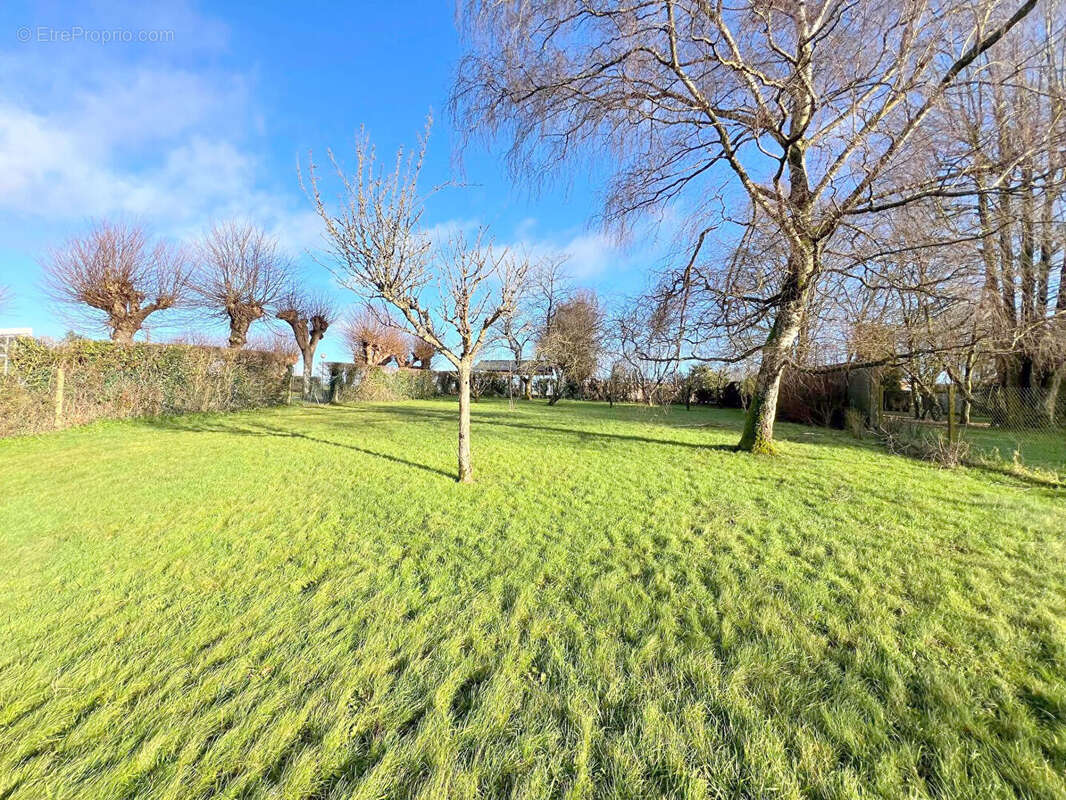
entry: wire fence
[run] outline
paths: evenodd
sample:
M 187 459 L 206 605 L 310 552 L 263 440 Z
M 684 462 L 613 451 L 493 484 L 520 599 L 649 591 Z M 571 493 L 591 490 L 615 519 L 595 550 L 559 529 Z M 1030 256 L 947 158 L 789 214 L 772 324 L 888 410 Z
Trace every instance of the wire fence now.
M 1057 387 L 1008 387 L 989 385 L 963 392 L 952 386 L 941 386 L 931 392 L 893 391 L 881 390 L 875 403 L 876 417 L 870 421 L 897 441 L 925 442 L 929 451 L 971 462 L 998 463 L 1012 467 L 1023 467 L 1066 475 L 1066 392 L 1060 392 Z M 960 453 L 947 449 L 958 443 Z
M 308 403 L 319 405 L 330 404 L 334 399 L 329 381 L 315 375 L 310 379 L 309 386 L 305 387 L 303 375 L 292 375 L 289 380 L 288 391 L 288 399 L 290 403 L 299 400 Z

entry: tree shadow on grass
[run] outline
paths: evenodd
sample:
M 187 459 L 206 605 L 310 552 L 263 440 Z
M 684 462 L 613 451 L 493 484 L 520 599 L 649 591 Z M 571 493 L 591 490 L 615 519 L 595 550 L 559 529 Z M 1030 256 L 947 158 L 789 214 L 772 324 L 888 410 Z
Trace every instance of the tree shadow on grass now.
M 151 427 L 181 432 L 204 432 L 230 434 L 244 436 L 292 438 L 354 451 L 402 465 L 415 468 L 454 480 L 456 475 L 443 470 L 386 453 L 379 452 L 354 445 L 311 436 L 300 432 L 261 423 L 257 423 L 250 427 L 214 422 L 203 419 L 173 417 L 154 419 L 145 423 Z
M 736 452 L 737 448 L 733 445 L 696 443 L 629 434 L 608 433 L 600 431 L 547 425 L 522 423 L 509 419 L 507 415 L 493 412 L 479 412 L 473 415 L 473 422 L 491 426 L 507 427 L 521 430 L 538 431 L 576 436 L 580 439 L 602 439 L 639 442 L 649 444 L 680 447 L 699 450 Z M 445 412 L 428 411 L 423 409 L 397 406 L 398 407 L 379 410 L 384 413 L 407 417 L 418 417 L 435 421 L 454 421 L 457 415 Z

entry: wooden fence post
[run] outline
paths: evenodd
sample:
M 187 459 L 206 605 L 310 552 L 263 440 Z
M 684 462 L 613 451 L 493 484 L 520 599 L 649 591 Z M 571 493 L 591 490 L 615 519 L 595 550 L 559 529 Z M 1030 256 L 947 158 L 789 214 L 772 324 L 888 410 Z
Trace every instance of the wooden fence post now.
M 54 425 L 57 429 L 62 427 L 65 375 L 65 370 L 61 366 L 57 368 L 56 375 L 55 400 L 55 412 Z
M 957 441 L 956 417 L 955 411 L 956 391 L 954 383 L 948 385 L 948 432 L 949 442 L 954 443 Z

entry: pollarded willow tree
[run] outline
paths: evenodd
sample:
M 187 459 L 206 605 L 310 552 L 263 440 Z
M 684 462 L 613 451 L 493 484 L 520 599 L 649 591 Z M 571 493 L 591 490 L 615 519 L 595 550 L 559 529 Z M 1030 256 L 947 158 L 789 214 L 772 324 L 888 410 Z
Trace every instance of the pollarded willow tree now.
M 203 237 L 198 248 L 199 263 L 192 284 L 201 306 L 208 312 L 225 320 L 229 326 L 228 346 L 235 351 L 247 344 L 249 327 L 268 313 L 275 302 L 283 296 L 291 277 L 291 262 L 281 251 L 276 239 L 250 222 L 229 221 L 214 225 Z
M 305 292 L 290 288 L 277 303 L 276 317 L 289 325 L 302 358 L 302 391 L 305 398 L 310 396 L 314 356 L 321 340 L 336 317 L 336 312 L 330 299 L 324 295 Z
M 426 370 L 430 370 L 432 366 L 432 361 L 436 353 L 435 347 L 430 343 L 423 340 L 417 336 L 412 336 L 409 343 L 410 349 L 411 363 L 417 366 L 418 369 Z
M 899 170 L 911 145 L 929 133 L 929 118 L 973 64 L 1036 7 L 1036 0 L 956 2 L 929 0 L 674 0 L 553 0 L 532 5 L 518 0 L 467 0 L 460 15 L 469 50 L 461 62 L 451 105 L 465 132 L 508 137 L 512 167 L 526 175 L 538 174 L 589 147 L 609 147 L 615 172 L 609 187 L 605 218 L 622 225 L 636 214 L 674 202 L 687 210 L 695 230 L 715 227 L 722 179 L 728 174 L 786 248 L 787 255 L 762 298 L 770 319 L 741 449 L 771 451 L 779 385 L 817 284 L 825 273 L 821 255 L 847 219 L 952 190 L 960 179 L 956 170 L 900 180 Z
M 406 349 L 406 338 L 404 332 L 396 326 L 393 320 L 377 313 L 371 308 L 365 308 L 353 315 L 345 325 L 344 335 L 356 363 L 362 366 L 372 368 L 382 366 L 399 355 L 403 361 L 402 351 Z
M 391 172 L 379 165 L 366 135 L 356 141 L 356 172 L 347 174 L 330 151 L 329 157 L 342 186 L 341 201 L 335 210 L 323 199 L 315 164 L 309 164 L 309 191 L 314 207 L 326 226 L 333 269 L 340 283 L 371 301 L 395 308 L 411 333 L 430 345 L 456 368 L 459 386 L 458 481 L 473 482 L 470 443 L 471 378 L 474 361 L 499 319 L 513 310 L 525 278 L 526 261 L 512 258 L 507 251 L 493 246 L 484 228 L 471 238 L 459 232 L 443 243 L 434 243 L 422 227 L 423 199 L 417 186 L 425 151 L 425 138 L 416 152 L 406 157 L 401 149 Z M 432 283 L 435 292 L 426 291 Z
M 154 241 L 141 225 L 103 221 L 96 223 L 85 235 L 73 237 L 53 253 L 45 265 L 45 281 L 48 292 L 54 300 L 75 309 L 79 316 L 86 311 L 92 318 L 103 321 L 113 342 L 130 343 L 151 314 L 178 306 L 187 296 L 190 271 L 185 250 L 162 240 Z

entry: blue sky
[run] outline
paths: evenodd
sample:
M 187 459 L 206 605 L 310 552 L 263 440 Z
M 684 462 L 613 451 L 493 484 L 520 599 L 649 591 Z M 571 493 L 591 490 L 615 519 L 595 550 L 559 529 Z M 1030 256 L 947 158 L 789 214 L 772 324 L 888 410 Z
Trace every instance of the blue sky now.
M 459 176 L 446 102 L 459 49 L 451 2 L 365 3 L 167 3 L 165 8 L 134 8 L 128 3 L 4 2 L 0 32 L 0 284 L 11 286 L 16 300 L 0 313 L 0 327 L 31 326 L 38 335 L 61 336 L 70 326 L 40 291 L 40 259 L 69 235 L 84 230 L 90 217 L 140 218 L 163 236 L 194 237 L 211 220 L 237 216 L 255 221 L 276 234 L 298 263 L 308 284 L 330 289 L 331 276 L 307 254 L 321 247 L 321 226 L 298 186 L 296 164 L 311 149 L 321 158 L 330 146 L 344 159 L 363 124 L 382 153 L 413 142 L 431 108 L 436 118 L 424 179 L 425 185 L 462 177 L 468 186 L 434 195 L 426 212 L 429 225 L 488 224 L 499 242 L 567 252 L 574 280 L 613 298 L 638 290 L 663 246 L 649 237 L 621 248 L 594 225 L 601 184 L 590 165 L 576 165 L 564 185 L 557 182 L 534 194 L 512 183 L 501 156 L 502 147 L 467 149 Z M 100 31 L 166 31 L 170 42 L 103 42 Z M 323 342 L 323 358 L 347 358 L 336 334 Z M 341 304 L 357 303 L 354 294 L 333 288 Z

